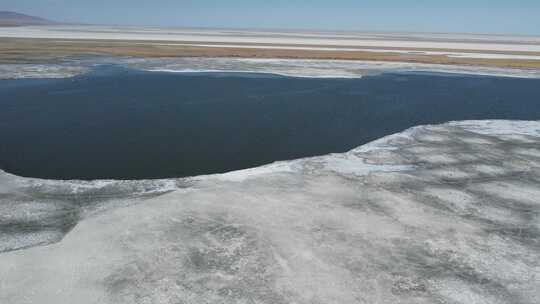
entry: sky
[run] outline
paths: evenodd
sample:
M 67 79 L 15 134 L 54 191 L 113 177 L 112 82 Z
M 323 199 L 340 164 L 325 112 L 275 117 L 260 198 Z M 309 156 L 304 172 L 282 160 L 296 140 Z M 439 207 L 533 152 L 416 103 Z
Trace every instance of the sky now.
M 540 0 L 325 0 L 199 0 L 0 0 L 0 9 L 20 12 L 60 21 L 101 24 L 195 27 L 316 29 L 329 30 L 438 32 L 498 33 L 540 35 Z

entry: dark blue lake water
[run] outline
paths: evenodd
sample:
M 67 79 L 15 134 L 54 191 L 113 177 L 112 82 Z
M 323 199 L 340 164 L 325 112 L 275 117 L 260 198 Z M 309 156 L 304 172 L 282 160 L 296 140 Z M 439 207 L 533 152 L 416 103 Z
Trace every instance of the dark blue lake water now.
M 297 78 L 256 74 L 178 74 L 134 71 L 116 67 L 102 67 L 92 73 L 68 79 L 24 79 L 0 81 L 0 168 L 16 175 L 58 179 L 93 179 L 104 178 L 129 179 L 179 177 L 221 172 L 252 167 L 276 161 L 346 151 L 375 139 L 421 124 L 441 123 L 451 120 L 480 119 L 511 119 L 540 120 L 540 80 L 427 74 L 388 74 L 357 79 L 329 79 Z

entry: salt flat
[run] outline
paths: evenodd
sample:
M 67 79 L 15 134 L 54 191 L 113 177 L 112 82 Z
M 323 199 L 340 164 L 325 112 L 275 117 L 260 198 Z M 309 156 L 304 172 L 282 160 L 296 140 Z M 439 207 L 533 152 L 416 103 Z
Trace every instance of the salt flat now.
M 295 33 L 267 32 L 244 30 L 218 30 L 206 29 L 192 30 L 188 29 L 152 28 L 148 29 L 142 28 L 91 26 L 27 26 L 29 27 L 0 28 L 0 37 L 66 39 L 115 40 L 172 41 L 217 42 L 228 44 L 242 43 L 251 44 L 260 44 L 297 45 L 302 44 L 336 46 L 386 47 L 399 48 L 418 48 L 451 49 L 489 51 L 509 51 L 540 52 L 540 39 L 536 37 L 515 37 L 511 39 L 505 36 L 490 36 L 481 36 L 482 39 L 477 39 L 475 35 L 462 35 L 457 37 L 436 35 L 432 36 L 428 34 L 410 36 L 398 33 L 378 34 L 349 34 L 307 33 L 303 32 Z
M 467 34 L 387 33 L 279 31 L 206 29 L 152 28 L 94 26 L 33 26 L 0 28 L 0 61 L 13 62 L 59 59 L 69 55 L 96 54 L 118 55 L 144 57 L 220 57 L 330 59 L 362 60 L 440 64 L 530 68 L 540 69 L 540 38 L 532 36 L 479 35 Z
M 180 179 L 139 181 L 57 181 L 23 178 L 0 172 L 0 249 L 0 303 L 374 303 L 540 303 L 540 205 L 538 199 L 540 179 L 540 121 L 467 121 L 416 127 L 357 148 L 350 152 L 276 163 L 268 166 L 223 174 Z

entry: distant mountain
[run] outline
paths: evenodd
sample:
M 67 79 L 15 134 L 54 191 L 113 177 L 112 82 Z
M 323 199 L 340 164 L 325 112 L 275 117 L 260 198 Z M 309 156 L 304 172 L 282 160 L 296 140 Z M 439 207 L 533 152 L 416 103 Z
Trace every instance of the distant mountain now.
M 37 17 L 23 14 L 15 12 L 5 11 L 0 11 L 0 26 L 12 26 L 35 25 L 49 25 L 58 24 L 60 23 Z

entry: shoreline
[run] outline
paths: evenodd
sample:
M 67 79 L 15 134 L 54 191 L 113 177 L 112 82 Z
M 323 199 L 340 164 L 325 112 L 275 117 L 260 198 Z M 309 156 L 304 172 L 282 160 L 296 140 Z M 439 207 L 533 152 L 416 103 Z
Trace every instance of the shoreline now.
M 220 73 L 260 73 L 281 75 L 286 77 L 321 78 L 360 78 L 364 76 L 395 72 L 400 73 L 430 72 L 469 75 L 535 79 L 540 78 L 540 69 L 489 67 L 462 65 L 428 64 L 424 63 L 352 60 L 259 58 L 221 57 L 144 57 L 112 56 L 96 54 L 90 55 L 82 55 L 76 56 L 68 55 L 64 58 L 48 59 L 42 58 L 36 62 L 0 63 L 0 79 L 39 78 L 65 78 L 85 74 L 100 65 L 117 65 L 148 72 L 195 73 L 215 72 Z
M 163 183 L 164 187 L 160 189 L 147 189 L 141 194 L 174 191 L 184 189 L 172 185 L 176 182 L 195 180 L 207 180 L 238 181 L 254 177 L 261 174 L 293 172 L 293 167 L 297 167 L 300 163 L 308 161 L 319 161 L 325 158 L 335 158 L 348 157 L 359 158 L 354 154 L 367 153 L 378 150 L 394 150 L 388 142 L 395 141 L 399 142 L 402 137 L 410 137 L 421 130 L 433 128 L 458 127 L 463 128 L 470 132 L 480 135 L 491 136 L 527 136 L 540 138 L 540 120 L 481 119 L 483 120 L 457 120 L 436 124 L 423 124 L 414 126 L 392 134 L 386 135 L 341 153 L 330 153 L 321 155 L 304 157 L 287 160 L 280 160 L 259 166 L 218 173 L 179 177 L 143 179 L 56 179 L 17 175 L 0 168 L 0 178 L 5 178 L 17 180 L 17 184 L 24 183 L 41 184 L 70 183 L 76 188 L 87 189 L 105 187 L 113 183 L 120 183 L 125 182 L 146 184 Z M 405 171 L 418 169 L 418 165 L 397 166 L 381 164 L 375 165 L 364 163 L 370 169 L 361 174 L 380 171 Z M 385 169 L 385 167 L 391 168 L 391 170 Z
M 354 50 L 346 46 L 310 45 L 233 44 L 229 44 L 186 41 L 143 41 L 71 39 L 67 41 L 47 38 L 0 38 L 0 64 L 37 63 L 48 63 L 75 56 L 94 55 L 123 56 L 142 58 L 210 58 L 285 59 L 336 60 L 361 61 L 371 61 L 375 63 L 401 63 L 434 64 L 452 66 L 469 66 L 507 68 L 518 68 L 534 70 L 540 69 L 540 52 L 516 52 L 467 50 L 457 49 L 409 48 L 376 47 L 362 48 L 354 46 Z
M 301 294 L 315 290 L 315 297 L 323 302 L 349 303 L 359 293 L 369 296 L 368 302 L 375 302 L 382 297 L 390 302 L 431 303 L 439 301 L 467 303 L 472 299 L 487 303 L 536 303 L 538 283 L 531 279 L 539 270 L 538 225 L 535 216 L 539 212 L 538 196 L 540 121 L 463 121 L 437 125 L 425 125 L 411 128 L 344 153 L 304 159 L 220 175 L 168 181 L 125 181 L 69 182 L 18 178 L 0 171 L 0 205 L 5 211 L 0 221 L 7 229 L 0 239 L 0 270 L 3 274 L 5 292 L 0 298 L 12 303 L 37 302 L 43 298 L 62 303 L 76 297 L 88 302 L 132 303 L 133 299 L 117 295 L 149 295 L 150 300 L 195 298 L 198 303 L 212 297 L 225 303 L 229 296 L 215 293 L 215 281 L 230 289 L 249 288 L 257 296 L 269 303 L 278 296 L 301 304 Z M 366 284 L 383 287 L 374 297 L 362 287 Z M 512 286 L 511 293 L 499 293 L 500 287 Z M 228 271 L 226 279 L 215 269 Z M 253 296 L 240 294 L 241 299 L 249 300 Z M 176 287 L 187 281 L 185 290 Z M 13 228 L 26 227 L 25 233 Z M 159 192 L 168 187 L 176 190 Z M 312 280 L 323 275 L 324 280 Z

